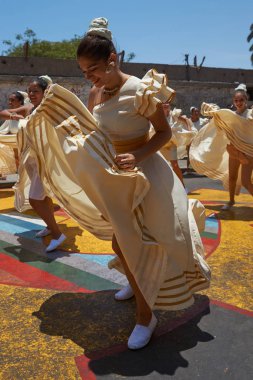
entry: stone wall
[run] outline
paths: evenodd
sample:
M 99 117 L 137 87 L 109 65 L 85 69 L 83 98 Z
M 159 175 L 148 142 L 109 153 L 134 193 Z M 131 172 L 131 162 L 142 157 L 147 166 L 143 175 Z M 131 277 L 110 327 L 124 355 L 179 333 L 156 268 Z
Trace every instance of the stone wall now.
M 35 76 L 29 76 L 11 75 L 0 76 L 0 109 L 8 107 L 8 96 L 11 92 L 19 90 L 22 91 L 27 91 L 27 88 L 30 82 L 36 78 Z M 71 77 L 67 77 L 51 76 L 53 82 L 58 84 L 66 88 L 72 92 L 80 98 L 84 104 L 87 104 L 88 96 L 90 88 L 90 84 L 82 78 Z
M 194 67 L 181 65 L 172 65 L 145 63 L 122 63 L 122 71 L 141 78 L 150 68 L 154 68 L 159 72 L 166 73 L 169 79 L 169 86 L 175 89 L 177 94 L 174 103 L 175 106 L 182 109 L 185 114 L 189 115 L 189 110 L 192 105 L 199 107 L 203 101 L 215 103 L 224 108 L 231 103 L 231 99 L 234 89 L 238 83 L 246 83 L 251 95 L 250 104 L 252 104 L 253 98 L 253 70 L 217 68 L 211 68 L 205 67 L 198 69 Z M 7 107 L 8 94 L 17 90 L 26 90 L 28 85 L 33 79 L 39 75 L 47 74 L 51 76 L 53 81 L 65 87 L 74 93 L 86 104 L 90 87 L 90 83 L 84 79 L 76 61 L 72 60 L 55 59 L 34 57 L 26 59 L 21 57 L 0 57 L 0 109 Z

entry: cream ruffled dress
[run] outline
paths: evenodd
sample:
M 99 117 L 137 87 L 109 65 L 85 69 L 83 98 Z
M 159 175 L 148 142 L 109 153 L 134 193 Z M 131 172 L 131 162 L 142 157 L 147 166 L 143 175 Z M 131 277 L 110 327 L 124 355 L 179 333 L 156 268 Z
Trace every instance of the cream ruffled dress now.
M 17 172 L 17 168 L 15 158 L 14 151 L 13 149 L 17 148 L 17 140 L 16 136 L 18 129 L 19 121 L 13 120 L 6 120 L 0 127 L 0 173 L 3 175 L 13 174 Z
M 226 147 L 230 142 L 240 151 L 253 158 L 253 109 L 247 109 L 243 114 L 239 115 L 228 109 L 219 109 L 218 105 L 203 103 L 201 107 L 201 113 L 206 116 L 212 117 L 209 123 L 200 129 L 200 130 L 193 140 L 190 149 L 190 161 L 192 166 L 197 173 L 205 175 L 210 178 L 217 180 L 221 180 L 225 189 L 229 190 L 229 179 L 228 162 L 229 156 Z M 236 190 L 236 194 L 240 194 L 241 180 L 240 175 L 238 175 Z
M 209 287 L 210 271 L 204 259 L 203 247 L 193 213 L 182 185 L 160 153 L 153 154 L 140 164 L 140 167 L 130 172 L 119 170 L 114 163 L 115 152 L 128 152 L 147 142 L 150 125 L 147 117 L 155 111 L 158 103 L 171 97 L 173 93 L 166 85 L 166 77 L 151 70 L 142 80 L 132 76 L 126 81 L 116 96 L 94 108 L 94 118 L 77 97 L 57 84 L 50 86 L 41 104 L 30 118 L 25 131 L 29 144 L 35 153 L 41 178 L 47 190 L 52 193 L 74 219 L 82 226 L 101 239 L 111 239 L 114 233 L 130 269 L 146 300 L 152 309 L 177 310 L 190 306 L 194 301 L 193 292 Z M 120 260 L 116 257 L 108 266 L 122 271 Z M 16 186 L 17 197 L 22 191 L 22 186 Z
M 174 108 L 170 113 L 169 117 L 167 118 L 172 132 L 172 137 L 168 143 L 160 150 L 163 155 L 168 161 L 175 160 L 185 157 L 187 154 L 186 148 L 191 142 L 197 132 L 194 130 L 187 130 L 178 117 L 181 116 L 183 110 Z

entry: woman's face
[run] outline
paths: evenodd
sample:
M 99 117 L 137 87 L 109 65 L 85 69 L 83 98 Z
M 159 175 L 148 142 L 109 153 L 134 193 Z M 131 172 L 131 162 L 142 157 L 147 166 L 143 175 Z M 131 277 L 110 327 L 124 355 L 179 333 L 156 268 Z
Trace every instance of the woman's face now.
M 28 88 L 28 95 L 30 100 L 32 104 L 36 107 L 40 104 L 42 100 L 44 95 L 44 91 L 42 89 L 35 80 L 34 82 L 31 83 Z
M 110 73 L 106 72 L 108 68 L 108 61 L 102 60 L 104 59 L 99 60 L 95 60 L 90 58 L 83 57 L 79 57 L 78 59 L 78 63 L 80 68 L 83 73 L 85 78 L 92 82 L 92 84 L 99 88 L 103 87 L 104 86 L 109 82 L 110 78 Z
M 10 109 L 19 108 L 22 104 L 22 102 L 17 98 L 15 94 L 11 94 L 8 99 L 8 104 Z
M 191 116 L 191 120 L 194 122 L 199 120 L 200 116 L 200 114 L 199 109 L 196 108 L 192 110 Z
M 247 106 L 247 101 L 246 97 L 243 93 L 239 92 L 235 94 L 233 98 L 233 103 L 236 108 L 236 111 L 240 113 L 242 113 L 246 110 Z

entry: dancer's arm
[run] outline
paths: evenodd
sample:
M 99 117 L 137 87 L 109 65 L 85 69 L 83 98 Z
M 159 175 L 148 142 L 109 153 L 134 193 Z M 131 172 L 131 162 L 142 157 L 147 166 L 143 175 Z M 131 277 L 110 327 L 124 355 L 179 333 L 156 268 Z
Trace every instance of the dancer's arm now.
M 11 109 L 8 109 L 0 111 L 0 119 L 9 120 L 17 120 L 22 119 L 25 117 L 23 116 L 22 115 L 13 113 L 13 110 Z
M 153 115 L 151 115 L 148 119 L 152 124 L 154 128 L 155 132 L 149 141 L 141 147 L 135 151 L 124 154 L 120 154 L 115 157 L 115 161 L 119 167 L 126 170 L 130 170 L 134 168 L 137 164 L 145 159 L 149 156 L 156 152 L 168 142 L 171 138 L 172 134 L 171 129 L 165 116 L 163 111 L 162 104 L 158 104 L 156 111 Z

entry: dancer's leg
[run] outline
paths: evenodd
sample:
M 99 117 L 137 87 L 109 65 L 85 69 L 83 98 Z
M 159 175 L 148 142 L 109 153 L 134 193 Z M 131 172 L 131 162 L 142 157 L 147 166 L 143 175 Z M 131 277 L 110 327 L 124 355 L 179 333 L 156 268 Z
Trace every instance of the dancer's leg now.
M 123 266 L 125 273 L 130 284 L 134 292 L 136 300 L 137 311 L 136 312 L 136 317 L 137 323 L 144 326 L 148 326 L 150 322 L 152 316 L 152 312 L 150 308 L 142 294 L 132 274 L 129 269 L 124 257 L 119 246 L 115 236 L 113 236 L 112 245 L 112 247 L 114 251 L 119 257 Z
M 251 178 L 252 176 L 253 166 L 252 162 L 247 163 L 249 164 L 243 165 L 242 166 L 241 177 L 242 185 L 247 189 L 249 193 L 253 196 L 253 186 Z
M 32 199 L 30 197 L 29 201 L 31 205 L 36 212 L 43 220 L 46 224 L 48 229 L 51 230 L 52 237 L 57 240 L 61 235 L 61 231 L 60 231 L 55 219 L 54 214 L 53 203 L 51 199 L 52 198 L 46 197 L 42 200 L 38 200 Z
M 230 202 L 229 202 L 231 205 L 235 203 L 235 198 L 234 200 L 235 195 L 236 183 L 237 183 L 238 173 L 240 165 L 240 161 L 229 156 L 229 188 Z

